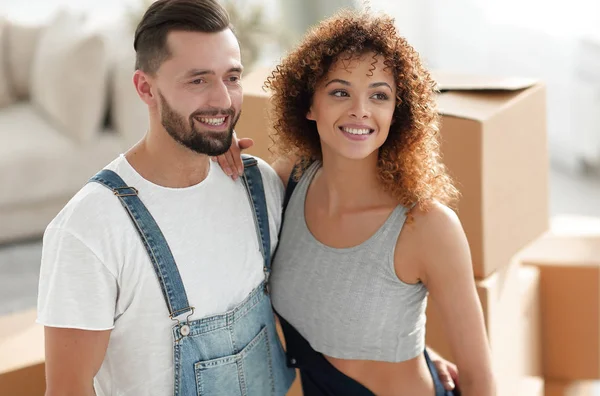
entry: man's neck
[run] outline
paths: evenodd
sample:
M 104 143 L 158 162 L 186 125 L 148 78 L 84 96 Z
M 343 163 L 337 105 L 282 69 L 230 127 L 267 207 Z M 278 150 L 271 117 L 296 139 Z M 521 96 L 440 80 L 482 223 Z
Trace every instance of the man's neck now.
M 211 165 L 208 156 L 196 153 L 173 140 L 166 131 L 155 131 L 151 129 L 144 138 L 129 150 L 125 156 L 130 165 L 145 179 L 160 186 L 171 188 L 183 188 L 192 186 L 201 183 L 207 176 Z

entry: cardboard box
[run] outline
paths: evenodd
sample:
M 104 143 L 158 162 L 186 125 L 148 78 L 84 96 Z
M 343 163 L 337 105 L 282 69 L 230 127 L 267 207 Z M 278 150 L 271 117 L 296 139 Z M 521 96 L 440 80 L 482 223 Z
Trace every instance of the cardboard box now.
M 600 392 L 600 386 L 598 383 L 590 381 L 578 382 L 566 382 L 546 381 L 545 388 L 545 396 L 597 396 Z
M 522 371 L 524 375 L 532 377 L 541 377 L 543 374 L 542 367 L 541 330 L 540 291 L 540 273 L 538 268 L 530 266 L 524 266 L 519 269 L 519 278 L 521 290 L 521 315 L 518 324 L 520 328 L 521 340 L 521 344 L 523 351 L 520 363 L 522 366 Z
M 520 381 L 523 376 L 521 361 L 523 357 L 523 349 L 521 345 L 521 328 L 519 324 L 521 313 L 520 272 L 521 267 L 518 261 L 514 260 L 484 280 L 476 281 L 477 291 L 481 302 L 492 355 L 492 363 L 498 386 L 497 396 L 512 396 L 518 394 Z M 449 342 L 437 309 L 431 301 L 428 305 L 427 312 L 426 339 L 427 345 L 449 360 L 454 361 Z
M 274 159 L 272 153 L 268 150 L 274 144 L 269 136 L 273 131 L 269 117 L 269 93 L 263 90 L 263 86 L 266 79 L 270 74 L 271 69 L 263 67 L 254 69 L 251 73 L 243 76 L 242 81 L 244 96 L 241 115 L 235 128 L 236 133 L 238 137 L 251 137 L 254 141 L 254 146 L 244 152 L 261 158 L 270 163 Z
M 42 326 L 35 323 L 36 311 L 32 310 L 16 314 L 0 317 L 0 395 L 14 395 L 43 396 L 45 392 L 44 351 L 44 330 Z
M 508 262 L 522 248 L 548 229 L 548 161 L 546 127 L 546 91 L 543 85 L 524 79 L 500 79 L 433 72 L 442 92 L 438 98 L 439 111 L 443 115 L 441 128 L 443 160 L 456 181 L 462 196 L 457 210 L 470 244 L 475 278 L 483 279 Z
M 552 380 L 571 381 L 600 379 L 600 219 L 567 216 L 553 219 L 550 231 L 519 253 L 520 259 L 524 264 L 535 265 L 540 271 L 541 335 L 543 367 L 544 377 Z
M 545 384 L 543 378 L 537 377 L 524 377 L 521 381 L 521 386 L 519 394 L 521 396 L 545 396 Z
M 546 134 L 545 87 L 530 80 L 518 79 L 497 79 L 455 75 L 439 72 L 434 74 L 443 92 L 438 96 L 438 106 L 443 118 L 441 127 L 443 159 L 456 181 L 462 195 L 457 212 L 470 242 L 475 277 L 483 279 L 508 262 L 515 253 L 548 229 L 548 159 Z M 252 137 L 256 143 L 248 152 L 269 161 L 272 157 L 269 151 L 273 141 L 267 136 L 272 130 L 269 120 L 269 94 L 261 89 L 270 69 L 263 68 L 243 77 L 244 99 L 241 116 L 236 128 L 239 137 Z

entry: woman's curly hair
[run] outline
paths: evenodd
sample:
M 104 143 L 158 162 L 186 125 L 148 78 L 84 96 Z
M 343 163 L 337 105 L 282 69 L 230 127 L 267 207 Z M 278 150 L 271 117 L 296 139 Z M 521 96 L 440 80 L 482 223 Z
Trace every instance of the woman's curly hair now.
M 416 203 L 426 208 L 435 200 L 451 207 L 455 206 L 459 194 L 440 159 L 438 116 L 435 100 L 436 86 L 429 73 L 423 66 L 417 52 L 398 34 L 391 17 L 371 15 L 365 12 L 345 10 L 324 21 L 310 31 L 298 47 L 285 57 L 265 82 L 265 87 L 271 91 L 273 127 L 275 131 L 272 136 L 276 154 L 285 157 L 295 156 L 308 160 L 321 158 L 321 145 L 315 122 L 307 119 L 316 85 L 322 81 L 333 63 L 340 59 L 349 60 L 369 52 L 383 56 L 385 67 L 393 73 L 397 88 L 395 109 L 389 135 L 379 151 L 378 166 L 380 179 L 385 189 L 403 205 L 410 206 Z

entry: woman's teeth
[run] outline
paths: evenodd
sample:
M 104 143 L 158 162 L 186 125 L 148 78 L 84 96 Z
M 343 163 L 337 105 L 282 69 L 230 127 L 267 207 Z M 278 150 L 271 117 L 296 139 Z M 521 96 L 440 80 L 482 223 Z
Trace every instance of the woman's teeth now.
M 223 124 L 225 120 L 225 117 L 220 117 L 222 118 L 199 118 L 199 121 L 205 124 L 217 126 Z
M 362 129 L 350 128 L 342 127 L 341 129 L 345 132 L 350 134 L 357 135 L 363 135 L 368 134 L 373 130 L 369 129 Z

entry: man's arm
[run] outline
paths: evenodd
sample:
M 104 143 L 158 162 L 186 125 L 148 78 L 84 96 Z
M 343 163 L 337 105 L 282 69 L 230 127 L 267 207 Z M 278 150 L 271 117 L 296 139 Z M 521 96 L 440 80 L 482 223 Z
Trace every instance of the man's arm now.
M 64 228 L 49 227 L 45 232 L 40 271 L 40 279 L 38 291 L 38 317 L 37 322 L 45 326 L 46 382 L 46 396 L 94 395 L 93 384 L 94 377 L 101 367 L 107 348 L 114 321 L 118 289 L 116 277 L 103 263 L 85 241 Z M 71 215 L 72 221 L 79 217 L 77 212 Z M 88 217 L 85 224 L 91 224 Z
M 46 379 L 46 396 L 94 396 L 93 379 L 101 366 L 107 349 L 111 330 L 97 331 L 51 327 L 45 326 Z

